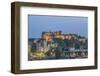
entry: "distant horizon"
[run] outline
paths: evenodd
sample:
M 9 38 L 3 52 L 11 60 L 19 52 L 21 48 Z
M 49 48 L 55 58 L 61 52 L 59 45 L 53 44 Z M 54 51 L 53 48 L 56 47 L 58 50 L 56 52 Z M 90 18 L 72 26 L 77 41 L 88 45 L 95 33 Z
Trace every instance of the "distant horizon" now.
M 65 34 L 75 34 L 79 35 L 83 37 L 88 37 L 88 29 L 87 31 L 88 27 L 88 18 L 86 17 L 76 17 L 72 16 L 74 17 L 70 16 L 64 16 L 66 17 L 58 16 L 40 16 L 36 15 L 38 16 L 34 15 L 29 15 L 28 18 L 28 36 L 29 40 L 31 38 L 41 38 L 42 32 L 50 32 L 51 31 L 52 32 L 61 31 Z

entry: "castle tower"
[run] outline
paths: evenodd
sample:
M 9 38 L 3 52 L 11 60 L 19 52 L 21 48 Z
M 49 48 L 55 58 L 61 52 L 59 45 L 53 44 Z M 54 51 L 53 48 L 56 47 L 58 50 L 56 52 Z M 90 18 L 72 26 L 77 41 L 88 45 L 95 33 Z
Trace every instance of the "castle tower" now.
M 50 41 L 51 43 L 52 39 L 52 32 L 43 32 L 42 34 L 42 38 L 46 40 L 46 41 Z

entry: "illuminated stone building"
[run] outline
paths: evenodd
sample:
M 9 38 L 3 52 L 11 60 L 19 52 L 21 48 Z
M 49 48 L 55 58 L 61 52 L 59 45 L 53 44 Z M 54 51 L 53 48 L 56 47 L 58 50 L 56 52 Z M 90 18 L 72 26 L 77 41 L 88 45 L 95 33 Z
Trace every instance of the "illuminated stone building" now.
M 74 35 L 76 34 L 63 34 L 62 31 L 58 31 L 56 32 L 43 32 L 42 34 L 42 38 L 46 40 L 47 41 L 52 41 L 53 38 L 55 38 L 68 39 L 69 40 L 73 38 L 76 39 L 78 38 Z

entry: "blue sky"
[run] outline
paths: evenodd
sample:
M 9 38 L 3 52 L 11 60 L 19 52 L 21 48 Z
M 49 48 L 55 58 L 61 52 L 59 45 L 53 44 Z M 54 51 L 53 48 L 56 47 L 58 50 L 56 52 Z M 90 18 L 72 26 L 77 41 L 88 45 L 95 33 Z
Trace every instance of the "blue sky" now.
M 41 37 L 41 33 L 43 32 L 47 32 L 51 31 L 52 32 L 61 30 L 59 31 L 61 31 L 66 34 L 67 34 L 71 33 L 76 34 L 87 37 L 88 33 L 87 34 L 88 30 L 88 18 L 86 17 L 82 17 L 68 16 L 44 16 L 40 15 L 42 16 L 36 15 L 29 15 L 28 18 L 28 38 L 40 38 Z

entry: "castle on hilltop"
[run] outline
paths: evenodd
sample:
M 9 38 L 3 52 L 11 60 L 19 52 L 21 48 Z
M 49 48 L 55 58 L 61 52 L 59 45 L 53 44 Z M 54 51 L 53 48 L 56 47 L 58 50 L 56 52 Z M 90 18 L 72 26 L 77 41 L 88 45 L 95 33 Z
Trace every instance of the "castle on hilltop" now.
M 42 37 L 38 38 L 29 39 L 28 44 L 28 49 L 30 57 L 29 59 L 31 60 L 42 59 L 60 59 L 65 58 L 63 59 L 67 58 L 65 59 L 72 58 L 87 58 L 88 56 L 88 50 L 87 52 L 88 48 L 88 39 L 85 37 L 81 36 L 77 34 L 65 34 L 61 31 L 57 31 L 55 32 L 42 32 L 41 36 Z
M 64 40 L 65 39 L 71 40 L 72 39 L 77 39 L 77 35 L 75 34 L 65 34 L 61 31 L 57 31 L 55 32 L 42 32 L 42 38 L 46 40 L 47 41 L 52 41 L 53 38 L 59 38 Z

